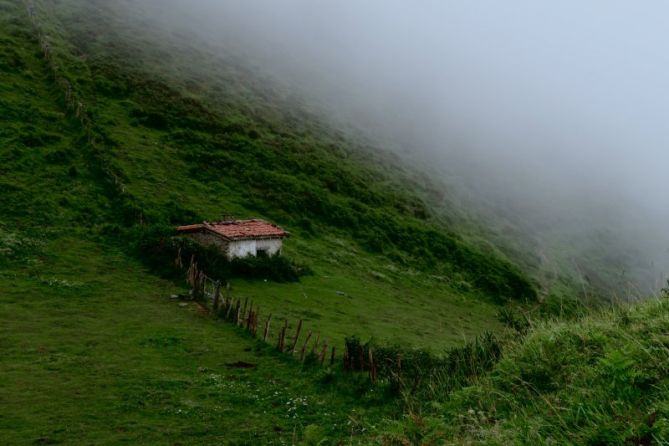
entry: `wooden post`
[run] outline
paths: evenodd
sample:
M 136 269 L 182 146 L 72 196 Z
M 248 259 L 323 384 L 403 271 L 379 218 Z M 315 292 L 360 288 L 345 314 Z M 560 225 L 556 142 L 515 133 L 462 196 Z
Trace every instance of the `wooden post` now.
M 325 340 L 320 354 L 320 362 L 321 366 L 323 365 L 326 354 L 327 348 L 327 343 Z
M 181 247 L 179 247 L 178 250 L 177 255 L 175 259 L 175 264 L 176 268 L 181 269 L 183 268 L 181 253 Z M 66 93 L 66 97 L 67 97 L 69 93 L 70 92 Z
M 243 308 L 241 312 L 242 318 L 245 316 L 248 302 L 248 297 L 246 297 L 244 303 Z M 242 320 L 238 320 L 238 324 L 241 322 L 243 326 L 243 318 Z
M 349 349 L 348 344 L 345 344 L 345 346 L 343 354 L 343 365 L 345 370 L 350 370 Z
M 265 324 L 263 335 L 263 341 L 266 342 L 269 334 L 270 324 L 272 317 L 272 315 L 271 312 Z
M 235 325 L 239 325 L 241 318 L 241 300 L 238 300 L 237 302 L 234 323 Z
M 369 374 L 372 384 L 375 384 L 377 376 L 376 375 L 376 367 L 374 361 L 373 352 L 371 346 L 368 351 L 369 361 Z
M 330 365 L 334 365 L 335 359 L 336 348 L 334 345 L 332 348 L 330 361 Z
M 318 333 L 316 339 L 316 340 L 312 347 L 311 353 L 314 354 L 315 354 L 316 350 L 317 350 L 320 339 L 320 333 Z
M 259 306 L 253 313 L 252 319 L 251 322 L 251 332 L 254 337 L 256 336 L 257 330 L 257 322 L 259 311 Z
M 221 285 L 220 281 L 216 281 L 215 284 L 215 288 L 213 297 L 213 301 L 212 306 L 213 304 L 213 311 L 216 313 L 218 311 L 220 296 L 220 291 Z
M 248 312 L 243 323 L 243 326 L 245 323 L 247 331 L 250 331 L 251 327 L 253 311 L 253 302 L 251 302 Z
M 300 352 L 300 361 L 304 361 L 305 354 L 306 350 L 306 347 L 312 335 L 312 331 L 310 330 L 304 342 Z
M 279 351 L 283 352 L 284 351 L 285 341 L 285 337 L 287 329 L 288 323 L 287 319 L 285 320 L 284 321 L 284 325 L 281 330 L 279 336 L 278 347 Z
M 231 299 L 230 298 L 227 304 L 228 305 L 225 318 L 227 322 L 228 321 L 229 321 L 232 314 L 233 304 L 233 300 Z
M 295 335 L 292 346 L 290 350 L 291 354 L 295 352 L 295 349 L 297 344 L 301 329 L 303 321 L 300 319 L 297 326 Z
M 259 306 L 254 314 L 253 325 L 253 336 L 255 337 L 257 334 L 258 321 L 260 312 L 260 309 Z

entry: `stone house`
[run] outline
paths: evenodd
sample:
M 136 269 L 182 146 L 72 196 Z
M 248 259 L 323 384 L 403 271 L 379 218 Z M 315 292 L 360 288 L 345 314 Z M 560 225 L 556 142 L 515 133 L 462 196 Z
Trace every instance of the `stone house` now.
M 260 219 L 252 219 L 248 220 L 235 220 L 179 226 L 176 231 L 189 236 L 200 244 L 217 246 L 230 260 L 251 255 L 255 256 L 262 253 L 268 256 L 278 255 L 281 253 L 283 238 L 287 237 L 290 233 L 275 225 Z

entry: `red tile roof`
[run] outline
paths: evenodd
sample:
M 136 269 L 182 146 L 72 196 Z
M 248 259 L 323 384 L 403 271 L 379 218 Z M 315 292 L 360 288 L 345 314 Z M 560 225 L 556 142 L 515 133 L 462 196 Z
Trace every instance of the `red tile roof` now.
M 229 240 L 238 240 L 258 238 L 281 238 L 290 235 L 280 227 L 260 219 L 252 219 L 250 220 L 232 220 L 228 221 L 188 225 L 178 227 L 176 231 L 185 233 L 206 230 L 221 236 Z

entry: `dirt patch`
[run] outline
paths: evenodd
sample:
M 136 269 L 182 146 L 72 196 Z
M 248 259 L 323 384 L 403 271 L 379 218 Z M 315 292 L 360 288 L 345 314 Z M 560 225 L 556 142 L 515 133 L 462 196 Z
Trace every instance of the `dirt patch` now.
M 234 368 L 245 369 L 254 368 L 258 365 L 249 363 L 242 361 L 237 361 L 237 362 L 225 364 L 228 366 L 226 367 Z

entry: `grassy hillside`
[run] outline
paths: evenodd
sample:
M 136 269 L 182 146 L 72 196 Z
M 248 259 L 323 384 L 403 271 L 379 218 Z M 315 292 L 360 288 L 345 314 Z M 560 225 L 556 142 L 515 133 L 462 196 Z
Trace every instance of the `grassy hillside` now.
M 102 1 L 23 2 L 0 0 L 0 239 L 0 437 L 4 444 L 522 444 L 661 444 L 667 437 L 667 304 L 663 301 L 618 308 L 577 320 L 527 323 L 520 310 L 527 310 L 535 299 L 534 283 L 498 250 L 477 238 L 473 226 L 463 238 L 448 221 L 425 204 L 431 186 L 354 137 L 329 128 L 296 100 L 275 90 L 237 61 L 221 58 L 219 49 L 188 45 L 190 37 L 151 27 Z M 139 238 L 185 223 L 219 218 L 224 214 L 270 218 L 292 231 L 285 247 L 286 257 L 309 266 L 315 273 L 291 284 L 229 277 L 233 296 L 251 299 L 278 324 L 289 319 L 291 331 L 298 320 L 338 346 L 353 333 L 379 347 L 404 374 L 386 374 L 373 386 L 365 374 L 345 373 L 339 367 L 306 367 L 206 313 L 199 304 L 170 297 L 187 291 L 180 275 L 161 276 L 137 249 Z M 485 342 L 464 343 L 487 330 L 497 333 Z M 536 314 L 577 313 L 562 306 L 551 313 L 545 304 Z M 196 64 L 206 65 L 207 77 L 197 77 Z M 497 320 L 503 308 L 507 326 Z
M 237 297 L 251 297 L 278 321 L 287 317 L 293 326 L 299 318 L 336 345 L 352 334 L 439 350 L 489 329 L 500 329 L 495 301 L 533 296 L 529 281 L 506 260 L 483 255 L 413 208 L 422 206 L 386 168 L 344 153 L 314 133 L 272 134 L 260 119 L 216 112 L 148 73 L 112 65 L 112 54 L 83 55 L 55 14 L 65 12 L 67 4 L 35 4 L 32 10 L 40 27 L 32 27 L 26 4 L 4 0 L 0 4 L 0 160 L 0 317 L 2 334 L 0 344 L 0 436 L 6 444 L 62 443 L 209 444 L 213 442 L 236 444 L 278 443 L 347 438 L 353 443 L 363 440 L 377 420 L 398 415 L 401 407 L 361 378 L 328 384 L 334 369 L 306 369 L 198 310 L 199 306 L 170 299 L 171 295 L 186 292 L 181 279 L 163 280 L 147 268 L 134 248 L 133 234 L 156 227 L 217 217 L 224 213 L 272 218 L 295 233 L 286 245 L 287 256 L 310 265 L 316 274 L 291 284 L 232 279 L 232 293 Z M 441 239 L 448 251 L 432 250 L 415 236 Z M 337 212 L 351 210 L 356 220 L 348 226 L 337 219 Z M 326 187 L 322 176 L 306 174 L 315 171 L 333 176 L 333 185 Z M 405 241 L 390 241 L 402 231 L 409 235 Z M 384 247 L 374 247 L 373 237 L 383 237 Z M 118 92 L 125 79 L 133 88 Z M 48 52 L 39 46 L 48 34 Z M 236 368 L 240 361 L 255 367 Z
M 621 306 L 585 318 L 577 322 L 546 322 L 536 324 L 524 338 L 506 343 L 503 357 L 492 371 L 445 398 L 437 398 L 424 406 L 423 411 L 401 423 L 392 423 L 384 428 L 386 441 L 408 439 L 426 444 L 488 444 L 493 445 L 526 444 L 649 445 L 669 443 L 669 384 L 667 377 L 669 360 L 666 333 L 669 326 L 669 303 L 663 299 L 632 306 Z
M 52 42 L 54 60 L 64 78 L 68 79 L 86 107 L 111 165 L 124 185 L 124 223 L 179 223 L 206 218 L 215 219 L 225 213 L 266 216 L 287 227 L 301 238 L 312 237 L 312 246 L 329 237 L 344 239 L 352 248 L 382 255 L 397 264 L 446 276 L 453 286 L 470 287 L 496 299 L 533 298 L 533 286 L 515 266 L 495 254 L 482 252 L 433 219 L 424 204 L 411 190 L 413 185 L 396 166 L 384 166 L 349 139 L 336 135 L 315 117 L 297 109 L 252 74 L 205 50 L 193 51 L 193 42 L 152 29 L 141 29 L 142 24 L 101 2 L 65 3 L 56 9 L 38 8 L 38 22 Z M 183 66 L 197 66 L 212 59 L 209 78 L 184 80 L 189 73 Z
M 294 360 L 277 354 L 233 328 L 205 316 L 194 303 L 180 304 L 169 296 L 185 291 L 172 282 L 158 279 L 105 233 L 110 221 L 117 221 L 114 197 L 107 182 L 101 179 L 100 163 L 79 122 L 64 108 L 62 95 L 30 29 L 23 5 L 5 1 L 0 4 L 0 71 L 0 107 L 4 120 L 0 129 L 2 219 L 0 223 L 0 436 L 3 444 L 272 444 L 340 438 L 358 439 L 372 419 L 397 410 L 397 406 L 381 406 L 373 392 L 361 400 L 359 390 L 323 383 L 321 370 L 305 370 Z
M 152 52 L 137 42 L 153 34 L 132 34 L 113 21 L 120 19 L 101 2 L 31 4 L 36 27 L 29 26 L 28 10 L 18 3 L 4 3 L 2 111 L 8 119 L 3 127 L 3 219 L 6 227 L 20 226 L 21 230 L 60 234 L 77 228 L 95 240 L 114 244 L 134 256 L 134 231 L 217 218 L 224 214 L 268 217 L 294 233 L 286 244 L 286 255 L 311 267 L 316 273 L 298 283 L 280 284 L 232 279 L 233 294 L 251 298 L 269 312 L 294 321 L 301 318 L 329 338 L 340 340 L 350 334 L 436 348 L 453 345 L 488 328 L 497 329 L 495 301 L 532 298 L 535 290 L 521 272 L 506 260 L 468 244 L 435 219 L 412 192 L 412 183 L 402 171 L 362 150 L 304 112 L 279 114 L 271 107 L 287 105 L 279 97 L 269 96 L 258 80 L 221 60 L 216 63 L 224 80 L 236 79 L 236 83 L 219 93 L 220 101 L 205 93 L 218 90 L 206 80 L 198 96 L 186 90 L 178 71 L 161 70 L 160 45 Z M 39 35 L 47 37 L 48 59 L 40 51 Z M 202 60 L 216 60 L 204 50 L 190 56 Z

